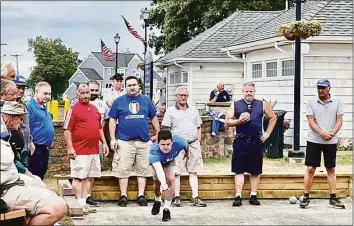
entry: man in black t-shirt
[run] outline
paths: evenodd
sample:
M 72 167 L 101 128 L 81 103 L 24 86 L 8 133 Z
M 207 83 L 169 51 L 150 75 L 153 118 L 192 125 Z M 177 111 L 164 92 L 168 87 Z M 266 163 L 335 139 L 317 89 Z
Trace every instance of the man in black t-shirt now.
M 224 84 L 222 81 L 217 83 L 217 88 L 212 91 L 211 90 L 209 101 L 212 102 L 229 102 L 231 100 L 230 96 L 226 90 L 224 90 Z

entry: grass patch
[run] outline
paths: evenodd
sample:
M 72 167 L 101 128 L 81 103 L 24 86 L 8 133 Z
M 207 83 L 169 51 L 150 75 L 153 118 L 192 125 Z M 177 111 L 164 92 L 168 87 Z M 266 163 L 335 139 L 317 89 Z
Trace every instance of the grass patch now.
M 203 159 L 203 161 L 205 165 L 220 164 L 226 164 L 231 163 L 231 158 L 225 157 L 223 158 L 207 158 Z
M 338 165 L 351 165 L 353 164 L 353 160 L 352 155 L 337 155 L 337 160 L 336 158 L 337 164 Z

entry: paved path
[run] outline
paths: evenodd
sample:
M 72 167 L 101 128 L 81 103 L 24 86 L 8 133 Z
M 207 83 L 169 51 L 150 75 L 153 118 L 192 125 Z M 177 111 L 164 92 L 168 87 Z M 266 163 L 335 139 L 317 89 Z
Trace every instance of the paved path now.
M 346 209 L 338 209 L 328 208 L 328 200 L 324 199 L 311 200 L 311 208 L 307 209 L 299 209 L 298 204 L 294 205 L 289 204 L 287 200 L 260 200 L 262 205 L 257 207 L 248 205 L 248 200 L 243 200 L 243 207 L 231 207 L 232 200 L 214 201 L 207 201 L 208 207 L 202 208 L 189 206 L 187 201 L 182 202 L 184 206 L 180 208 L 174 207 L 171 208 L 171 214 L 172 220 L 168 222 L 162 222 L 162 207 L 159 215 L 153 216 L 151 214 L 152 203 L 147 207 L 141 207 L 131 201 L 127 207 L 119 207 L 114 203 L 101 203 L 97 213 L 86 215 L 83 220 L 74 220 L 75 225 L 156 225 L 162 225 L 166 224 L 173 225 L 264 225 L 352 225 L 352 201 L 345 199 L 341 200 L 346 204 Z

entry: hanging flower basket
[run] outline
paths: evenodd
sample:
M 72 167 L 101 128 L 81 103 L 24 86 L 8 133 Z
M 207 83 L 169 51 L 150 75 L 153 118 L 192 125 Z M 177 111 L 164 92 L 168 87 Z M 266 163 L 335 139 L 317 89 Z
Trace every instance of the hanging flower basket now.
M 302 39 L 306 39 L 312 36 L 316 36 L 319 35 L 322 30 L 322 28 L 321 24 L 317 21 L 293 21 L 293 22 L 286 24 L 280 25 L 277 29 L 276 31 L 278 35 L 282 35 L 283 36 L 288 40 L 293 41 L 297 37 L 301 38 Z

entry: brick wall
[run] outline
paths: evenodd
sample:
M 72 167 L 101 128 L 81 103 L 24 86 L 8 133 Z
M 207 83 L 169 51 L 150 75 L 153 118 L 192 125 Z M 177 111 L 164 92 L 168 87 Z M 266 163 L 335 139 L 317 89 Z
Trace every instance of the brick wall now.
M 231 155 L 232 151 L 232 144 L 234 136 L 233 134 L 234 128 L 228 128 L 221 130 L 215 137 L 211 136 L 211 117 L 207 116 L 203 116 L 202 119 L 203 123 L 202 126 L 202 137 L 201 141 L 202 151 L 203 158 L 210 157 L 226 157 Z M 50 148 L 51 152 L 49 161 L 48 174 L 64 174 L 69 173 L 70 169 L 69 158 L 68 160 L 66 145 L 64 138 L 63 123 L 62 121 L 54 121 L 55 133 L 54 145 Z M 103 170 L 110 170 L 113 156 L 113 153 L 109 153 L 108 157 L 104 159 Z M 151 127 L 149 132 L 154 135 L 154 132 Z M 159 118 L 160 124 L 162 119 L 163 118 Z

